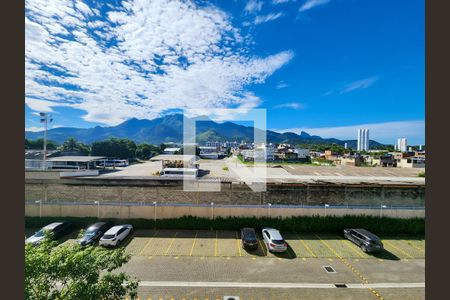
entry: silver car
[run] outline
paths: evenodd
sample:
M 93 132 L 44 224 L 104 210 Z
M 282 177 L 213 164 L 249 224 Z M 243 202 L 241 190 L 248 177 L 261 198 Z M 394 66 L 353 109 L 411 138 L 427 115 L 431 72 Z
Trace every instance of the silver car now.
M 133 229 L 132 225 L 128 224 L 123 224 L 125 225 L 119 225 L 111 227 L 100 239 L 99 241 L 99 245 L 107 247 L 113 247 L 117 246 L 131 233 Z
M 270 252 L 283 252 L 287 251 L 287 243 L 286 243 L 278 230 L 271 228 L 263 228 L 262 231 L 262 236 L 267 248 Z

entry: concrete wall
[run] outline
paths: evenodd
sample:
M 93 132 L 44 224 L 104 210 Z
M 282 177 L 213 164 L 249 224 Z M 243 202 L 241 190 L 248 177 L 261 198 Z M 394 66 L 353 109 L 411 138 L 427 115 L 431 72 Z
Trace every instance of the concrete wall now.
M 216 207 L 212 208 L 209 206 L 192 207 L 188 206 L 156 206 L 156 216 L 158 219 L 175 218 L 186 216 L 194 216 L 207 218 L 235 216 L 240 217 L 267 217 L 267 216 L 283 218 L 291 216 L 334 215 L 336 216 L 353 215 L 365 215 L 380 216 L 380 210 L 376 209 L 343 209 L 323 208 L 270 208 L 270 213 L 268 207 Z M 101 218 L 133 219 L 137 218 L 152 219 L 155 217 L 155 206 L 108 205 L 106 206 L 88 205 L 72 205 L 50 204 L 42 204 L 42 216 L 59 217 L 97 217 L 98 212 Z M 405 218 L 418 217 L 425 218 L 425 210 L 406 210 L 383 209 L 382 215 L 388 217 Z M 25 204 L 25 216 L 39 216 L 39 204 Z
M 183 191 L 182 181 L 135 180 L 60 179 L 42 179 L 26 178 L 25 187 L 25 201 L 43 200 L 47 202 L 58 201 L 81 201 L 140 202 L 181 203 L 203 204 L 213 202 L 217 204 L 249 204 L 253 205 L 270 203 L 275 204 L 298 205 L 320 205 L 327 204 L 369 205 L 373 206 L 382 204 L 390 206 L 425 206 L 425 186 L 359 185 L 349 185 L 317 184 L 313 185 L 295 184 L 268 184 L 266 193 L 254 192 L 246 185 L 238 183 L 222 183 L 220 192 L 193 192 Z

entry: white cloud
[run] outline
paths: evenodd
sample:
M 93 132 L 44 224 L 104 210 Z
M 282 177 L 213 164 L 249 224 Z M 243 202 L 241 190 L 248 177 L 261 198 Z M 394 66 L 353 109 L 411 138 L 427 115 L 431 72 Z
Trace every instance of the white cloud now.
M 341 94 L 343 93 L 347 93 L 358 89 L 364 89 L 369 87 L 375 83 L 378 79 L 377 77 L 370 77 L 361 80 L 355 81 L 349 84 L 342 89 Z
M 239 30 L 233 26 L 229 15 L 215 6 L 209 5 L 198 6 L 190 1 L 159 0 L 149 1 L 134 0 L 124 1 L 116 7 L 99 2 L 95 8 L 83 5 L 81 1 L 52 0 L 26 0 L 25 90 L 26 104 L 34 111 L 52 111 L 53 107 L 66 106 L 86 111 L 83 117 L 86 121 L 114 125 L 132 117 L 143 118 L 155 118 L 170 109 L 203 108 L 255 107 L 261 102 L 256 94 L 249 98 L 248 85 L 264 83 L 266 78 L 291 60 L 293 52 L 285 51 L 265 57 L 256 57 L 249 54 L 249 46 L 252 42 L 249 37 L 241 35 Z M 99 9 L 103 6 L 104 15 L 99 15 Z
M 282 89 L 288 87 L 288 83 L 287 85 L 284 81 L 281 81 L 277 83 L 276 88 L 278 89 Z
M 304 104 L 297 102 L 288 102 L 290 103 L 285 103 L 274 106 L 274 108 L 287 108 L 297 110 L 303 109 L 304 108 Z
M 332 0 L 308 0 L 300 7 L 299 11 L 301 12 L 306 11 L 313 8 L 317 6 L 323 5 L 328 3 Z
M 42 100 L 27 98 L 26 97 L 25 102 L 29 108 L 37 112 L 53 112 L 52 106 L 55 106 L 56 103 L 54 102 Z
M 282 4 L 289 2 L 293 2 L 297 0 L 272 0 L 272 4 L 276 5 L 281 4 Z
M 332 127 L 310 128 L 306 127 L 302 128 L 278 129 L 274 131 L 283 132 L 293 132 L 299 134 L 302 130 L 312 135 L 317 135 L 326 138 L 335 138 L 345 140 L 349 139 L 353 140 L 357 139 L 357 130 L 360 128 L 366 128 L 370 130 L 370 139 L 385 143 L 394 144 L 399 137 L 405 137 L 413 143 L 423 143 L 425 139 L 425 120 L 413 120 L 411 121 L 399 121 L 379 123 L 372 123 L 346 126 L 336 127 Z
M 264 3 L 265 2 L 254 0 L 249 0 L 246 4 L 245 8 L 244 6 L 244 11 L 249 14 L 253 14 L 258 12 L 261 11 L 262 7 Z
M 32 127 L 27 127 L 26 126 L 25 131 L 35 132 L 39 132 L 44 130 L 44 128 L 42 127 L 30 126 Z
M 280 12 L 278 13 L 270 13 L 266 15 L 259 15 L 255 17 L 254 24 L 256 24 L 256 25 L 264 23 L 275 20 L 283 16 L 284 14 Z

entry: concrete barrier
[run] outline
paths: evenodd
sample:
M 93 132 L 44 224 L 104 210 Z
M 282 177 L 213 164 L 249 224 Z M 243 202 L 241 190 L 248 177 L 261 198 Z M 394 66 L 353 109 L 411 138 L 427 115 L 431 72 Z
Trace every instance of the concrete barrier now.
M 178 218 L 184 216 L 193 216 L 207 218 L 227 217 L 231 216 L 242 217 L 263 217 L 284 218 L 294 216 L 311 216 L 315 215 L 328 216 L 360 215 L 377 216 L 400 218 L 412 218 L 414 217 L 425 218 L 425 209 L 394 209 L 384 208 L 381 212 L 380 209 L 356 208 L 329 208 L 325 209 L 321 207 L 270 207 L 272 208 L 257 206 L 220 206 L 216 207 L 206 206 L 185 206 L 181 205 L 173 206 L 166 205 L 162 206 L 128 204 L 120 205 L 107 205 L 69 204 L 42 203 L 42 216 L 51 217 L 97 217 L 97 215 L 102 218 L 133 219 L 154 219 L 156 210 L 156 219 Z M 40 209 L 38 203 L 25 203 L 25 216 L 40 216 Z

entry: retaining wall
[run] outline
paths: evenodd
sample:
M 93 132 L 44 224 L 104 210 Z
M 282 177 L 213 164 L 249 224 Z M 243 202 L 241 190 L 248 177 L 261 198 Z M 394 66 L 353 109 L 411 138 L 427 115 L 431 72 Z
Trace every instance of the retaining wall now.
M 129 219 L 141 218 L 146 219 L 154 219 L 156 210 L 156 219 L 178 218 L 184 216 L 194 216 L 208 218 L 235 216 L 240 217 L 266 217 L 266 216 L 283 218 L 291 216 L 336 215 L 334 216 L 355 215 L 361 215 L 380 216 L 380 209 L 338 208 L 305 208 L 297 207 L 293 208 L 285 207 L 280 208 L 276 207 L 271 207 L 269 212 L 269 207 L 244 207 L 234 206 L 222 207 L 200 206 L 168 206 L 138 205 L 83 205 L 77 204 L 73 205 L 63 204 L 42 204 L 41 211 L 42 216 L 57 217 L 95 217 L 106 218 Z M 382 215 L 388 217 L 402 218 L 425 217 L 425 210 L 421 209 L 391 209 L 387 208 L 382 210 Z M 25 216 L 40 216 L 40 204 L 25 204 Z

